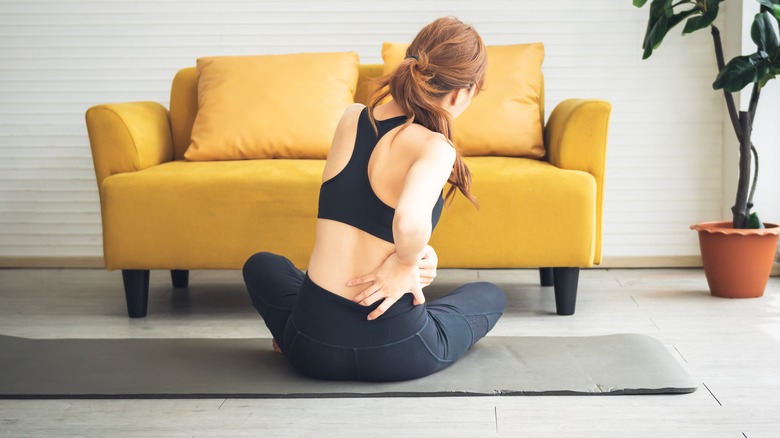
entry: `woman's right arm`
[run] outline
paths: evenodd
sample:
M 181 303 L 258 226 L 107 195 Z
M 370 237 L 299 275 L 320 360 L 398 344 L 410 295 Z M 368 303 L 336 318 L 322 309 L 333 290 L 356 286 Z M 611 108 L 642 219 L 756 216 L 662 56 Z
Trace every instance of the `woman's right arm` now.
M 432 232 L 431 212 L 441 193 L 442 188 L 449 178 L 455 161 L 455 149 L 441 137 L 437 135 L 437 141 L 430 147 L 424 149 L 424 153 L 413 163 L 408 172 L 404 184 L 395 212 L 393 223 L 393 232 L 398 262 L 405 265 L 417 265 L 421 259 Z
M 372 282 L 371 286 L 355 297 L 355 301 L 365 305 L 370 305 L 384 298 L 384 300 L 367 318 L 371 320 L 382 314 L 404 294 L 411 291 L 414 296 L 414 304 L 422 304 L 425 300 L 420 283 L 418 266 L 425 253 L 426 247 L 431 234 L 431 213 L 444 185 L 450 176 L 455 159 L 455 149 L 438 134 L 436 140 L 430 147 L 423 148 L 423 153 L 412 165 L 408 171 L 394 216 L 393 231 L 396 251 L 388 257 L 378 269 L 366 276 L 351 281 L 346 285 L 351 286 Z

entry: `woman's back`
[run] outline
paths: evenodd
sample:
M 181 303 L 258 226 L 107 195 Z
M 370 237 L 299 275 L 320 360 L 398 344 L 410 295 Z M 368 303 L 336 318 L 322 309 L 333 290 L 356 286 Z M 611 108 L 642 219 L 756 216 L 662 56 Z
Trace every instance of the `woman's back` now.
M 360 199 L 361 206 L 351 211 L 337 212 L 341 215 L 365 216 L 364 221 L 374 221 L 364 227 L 373 233 L 333 218 L 323 218 L 323 204 L 317 224 L 315 247 L 309 262 L 308 275 L 318 285 L 345 298 L 352 299 L 365 289 L 365 285 L 349 287 L 346 283 L 374 270 L 396 250 L 392 240 L 392 228 L 388 229 L 387 219 L 392 220 L 392 210 L 396 208 L 408 171 L 434 133 L 421 126 L 412 124 L 405 129 L 400 129 L 406 120 L 396 105 L 386 104 L 375 108 L 374 115 L 381 137 L 371 151 L 371 136 L 358 137 L 359 122 L 361 130 L 373 129 L 368 123 L 364 105 L 354 105 L 346 111 L 336 131 L 323 175 L 323 183 L 330 184 L 337 177 L 353 177 L 365 170 L 367 160 L 368 189 L 376 199 Z M 356 168 L 345 169 L 354 155 Z M 353 178 L 358 181 L 342 182 L 348 184 L 361 184 L 360 178 Z M 343 197 L 345 193 L 333 193 L 334 198 Z

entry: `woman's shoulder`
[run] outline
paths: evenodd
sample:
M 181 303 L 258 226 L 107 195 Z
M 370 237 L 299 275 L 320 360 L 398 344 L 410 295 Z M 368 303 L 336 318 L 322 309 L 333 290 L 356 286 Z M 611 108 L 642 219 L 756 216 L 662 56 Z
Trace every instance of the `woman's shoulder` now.
M 417 123 L 412 123 L 403 131 L 399 135 L 399 139 L 408 150 L 408 152 L 421 158 L 433 156 L 434 157 L 446 158 L 451 157 L 454 162 L 455 150 L 453 144 L 441 133 L 433 131 Z
M 432 131 L 424 126 L 417 123 L 412 123 L 401 132 L 404 138 L 402 140 L 410 146 L 418 149 L 425 150 L 431 149 L 438 150 L 454 150 L 452 143 L 440 132 Z
M 364 105 L 359 103 L 355 103 L 348 106 L 344 111 L 341 117 L 340 122 L 351 121 L 357 120 L 359 114 L 367 107 Z
M 356 112 L 360 112 L 367 107 L 365 105 L 361 103 L 353 103 L 346 108 L 344 114 L 350 114 Z
M 362 111 L 366 106 L 362 104 L 356 103 L 347 107 L 343 113 L 336 127 L 336 135 L 343 135 L 354 130 L 358 122 L 359 116 Z

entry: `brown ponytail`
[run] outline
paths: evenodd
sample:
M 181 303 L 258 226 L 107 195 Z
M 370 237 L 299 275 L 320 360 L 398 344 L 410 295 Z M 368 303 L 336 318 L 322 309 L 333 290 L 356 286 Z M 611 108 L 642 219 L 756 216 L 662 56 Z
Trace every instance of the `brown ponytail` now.
M 370 119 L 376 130 L 373 109 L 390 95 L 401 107 L 408 119 L 401 129 L 405 128 L 415 121 L 432 131 L 440 133 L 453 145 L 452 118 L 448 111 L 441 106 L 440 101 L 449 92 L 456 89 L 476 87 L 475 95 L 483 89 L 487 60 L 485 47 L 481 38 L 474 28 L 453 17 L 444 17 L 436 20 L 422 29 L 411 43 L 406 52 L 406 59 L 391 73 L 373 81 L 374 91 L 369 107 Z M 456 159 L 448 182 L 452 185 L 445 196 L 451 203 L 456 188 L 474 204 L 478 205 L 474 196 L 470 194 L 471 174 L 456 147 Z

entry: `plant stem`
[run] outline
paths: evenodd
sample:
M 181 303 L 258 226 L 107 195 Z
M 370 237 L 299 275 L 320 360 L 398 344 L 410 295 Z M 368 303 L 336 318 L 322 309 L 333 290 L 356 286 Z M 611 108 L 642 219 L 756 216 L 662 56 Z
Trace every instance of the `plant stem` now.
M 750 100 L 749 105 L 748 112 L 750 113 L 751 129 L 752 131 L 752 124 L 754 120 L 758 102 L 759 101 L 761 89 L 758 82 L 754 82 Z
M 742 141 L 741 134 L 740 123 L 732 93 L 728 92 L 724 88 L 723 91 L 727 106 L 730 119 L 738 141 Z M 723 69 L 725 65 L 722 45 L 719 28 L 712 24 L 711 29 L 715 50 L 717 65 L 719 71 Z
M 758 156 L 757 151 L 753 144 L 751 139 L 752 135 L 748 134 L 748 140 L 750 143 L 750 149 L 755 162 L 755 168 L 751 185 L 750 192 L 747 202 L 746 216 L 749 215 L 752 208 L 752 202 L 756 187 L 758 176 Z M 749 105 L 748 112 L 750 123 L 749 132 L 752 132 L 752 125 L 755 119 L 755 115 L 760 95 L 761 89 L 759 86 L 758 82 L 754 82 Z M 745 152 L 740 144 L 740 154 Z
M 735 229 L 740 228 L 746 228 L 748 216 L 747 205 L 750 178 L 751 152 L 750 131 L 752 123 L 750 119 L 750 113 L 745 111 L 739 111 L 740 128 L 742 129 L 740 147 L 739 170 L 739 177 L 738 186 L 735 204 L 732 208 L 733 220 L 733 226 Z
M 753 199 L 756 188 L 759 169 L 759 160 L 756 148 L 751 144 L 751 150 L 753 154 L 753 157 L 755 165 L 754 173 L 749 196 L 747 202 L 747 211 L 748 217 L 753 206 Z

